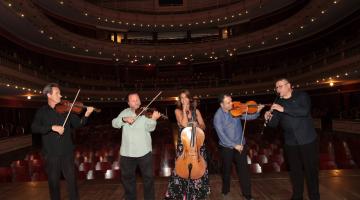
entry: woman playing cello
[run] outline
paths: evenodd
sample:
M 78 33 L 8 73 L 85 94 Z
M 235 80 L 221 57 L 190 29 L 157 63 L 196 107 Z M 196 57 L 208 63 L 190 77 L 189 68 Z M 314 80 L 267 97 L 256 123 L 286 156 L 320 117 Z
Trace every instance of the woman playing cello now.
M 206 166 L 204 174 L 199 178 L 195 179 L 185 178 L 178 175 L 176 170 L 173 170 L 172 176 L 170 178 L 167 191 L 165 195 L 165 199 L 186 200 L 195 200 L 205 199 L 210 193 L 210 188 L 208 176 L 208 171 Z M 193 108 L 190 101 L 191 97 L 189 90 L 183 90 L 179 96 L 179 100 L 176 105 L 178 106 L 175 110 L 175 114 L 179 130 L 178 140 L 176 152 L 176 160 L 182 159 L 179 157 L 182 156 L 184 152 L 184 144 L 182 143 L 181 136 L 182 130 L 187 127 L 197 125 L 195 126 L 203 130 L 205 129 L 205 124 L 201 114 L 197 108 L 193 113 Z M 199 154 L 206 160 L 206 154 L 205 145 L 203 144 L 200 148 Z

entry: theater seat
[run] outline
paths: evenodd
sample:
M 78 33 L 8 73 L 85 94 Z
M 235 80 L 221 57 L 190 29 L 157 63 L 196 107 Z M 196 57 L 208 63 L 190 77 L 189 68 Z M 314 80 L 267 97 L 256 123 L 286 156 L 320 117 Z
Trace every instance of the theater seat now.
M 330 160 L 326 160 L 328 161 L 320 161 L 320 170 L 328 170 L 337 169 L 337 166 L 335 162 Z
M 259 163 L 260 165 L 268 163 L 268 159 L 266 155 L 262 154 L 261 155 L 255 156 L 252 161 L 254 163 Z
M 104 171 L 109 170 L 112 168 L 110 163 L 108 162 L 97 162 L 97 164 L 95 166 L 95 170 L 98 171 L 102 171 L 106 172 Z
M 275 154 L 270 157 L 270 162 L 275 162 L 279 164 L 280 167 L 284 162 L 284 158 L 282 154 Z
M 261 168 L 263 173 L 268 172 L 280 172 L 281 170 L 279 164 L 275 162 L 271 162 L 273 163 L 267 163 L 262 165 Z
M 29 170 L 27 166 L 14 166 L 13 168 L 12 166 L 13 181 L 17 182 L 21 182 L 30 181 L 31 179 L 30 180 Z
M 107 170 L 105 173 L 105 179 L 120 179 L 120 170 Z
M 253 173 L 257 174 L 262 173 L 262 169 L 260 165 L 258 164 L 260 163 L 252 163 L 250 166 L 250 171 Z
M 0 182 L 11 182 L 12 180 L 12 175 L 11 168 L 9 167 L 0 167 Z
M 31 180 L 32 182 L 37 181 L 47 181 L 48 179 L 48 178 L 45 172 L 36 172 L 31 176 Z

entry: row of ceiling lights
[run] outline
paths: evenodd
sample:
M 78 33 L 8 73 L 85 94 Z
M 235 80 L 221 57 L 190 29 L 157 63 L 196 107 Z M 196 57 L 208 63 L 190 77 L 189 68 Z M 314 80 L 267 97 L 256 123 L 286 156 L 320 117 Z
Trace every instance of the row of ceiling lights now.
M 211 24 L 217 21 L 218 22 L 222 21 L 222 20 L 226 21 L 227 20 L 233 19 L 238 16 L 239 17 L 249 14 L 249 12 L 247 9 L 243 9 L 245 10 L 236 14 L 232 14 L 231 16 L 220 17 L 208 20 L 209 21 L 204 20 L 201 22 L 185 23 L 181 23 L 177 25 L 172 24 L 168 25 L 164 24 L 146 24 L 146 25 L 141 23 L 139 24 L 128 22 L 123 22 L 119 20 L 114 20 L 116 19 L 111 20 L 107 18 L 103 18 L 94 16 L 99 22 L 103 22 L 115 24 L 131 26 L 150 27 L 160 27 L 164 28 L 168 26 L 169 27 L 177 27 L 175 26 L 181 27 L 186 26 L 186 25 L 190 27 L 194 25 L 205 24 L 209 23 L 210 24 Z M 85 17 L 90 16 L 88 12 L 84 11 L 83 13 Z M 338 4 L 339 1 L 338 0 L 334 0 L 333 3 L 334 4 Z M 63 5 L 65 3 L 62 1 L 59 3 Z M 320 12 L 323 14 L 326 12 L 323 10 Z M 263 6 L 259 6 L 260 10 L 262 7 Z
M 245 8 L 244 11 L 233 14 L 229 16 L 215 18 L 213 19 L 204 20 L 200 22 L 186 23 L 181 23 L 176 25 L 174 24 L 166 25 L 168 24 L 144 24 L 140 23 L 140 24 L 128 22 L 124 22 L 120 20 L 111 19 L 98 17 L 96 16 L 92 16 L 95 18 L 100 22 L 103 22 L 115 24 L 130 26 L 149 27 L 163 27 L 161 28 L 170 27 L 174 27 L 178 26 L 178 27 L 199 25 L 204 24 L 210 23 L 211 24 L 215 22 L 219 22 L 223 20 L 225 21 L 228 20 L 236 18 L 237 16 L 240 17 L 249 14 L 249 11 Z M 82 11 L 83 15 L 87 17 L 92 15 L 88 11 Z M 64 5 L 64 1 L 59 1 L 60 5 Z M 263 6 L 259 6 L 260 10 Z
M 358 72 L 360 71 L 356 69 L 350 72 L 345 72 L 342 74 L 335 74 L 331 76 L 327 77 L 321 77 L 315 80 L 306 82 L 302 84 L 294 84 L 293 87 L 296 88 L 306 87 L 320 85 L 328 84 L 330 88 L 331 87 L 335 86 L 336 83 L 341 82 L 340 78 L 347 79 L 353 77 L 358 77 Z M 0 85 L 6 86 L 6 87 L 24 91 L 26 92 L 25 97 L 30 100 L 32 96 L 37 96 L 41 94 L 43 94 L 42 93 L 41 89 L 33 89 L 29 87 L 21 86 L 17 84 L 8 82 L 6 83 L 0 83 Z M 253 91 L 233 92 L 229 94 L 236 96 L 247 95 L 255 95 L 267 93 L 272 93 L 275 89 L 269 88 L 271 89 L 262 90 L 258 91 L 252 90 Z M 90 101 L 94 100 L 95 101 L 99 100 L 102 101 L 119 101 L 117 100 L 125 101 L 125 99 L 123 98 L 119 98 L 115 97 L 115 98 L 108 97 L 108 98 L 103 97 L 97 98 L 99 99 L 89 97 L 85 98 L 79 97 L 84 100 Z M 207 94 L 205 95 L 196 95 L 200 98 L 205 98 L 214 97 L 217 95 L 213 95 Z M 146 101 L 152 99 L 149 97 L 145 97 L 144 100 Z M 162 96 L 161 95 L 160 100 L 166 99 L 167 98 Z M 69 97 L 65 96 L 63 97 L 66 99 Z M 175 97 L 168 97 L 173 99 Z
M 129 55 L 128 54 L 129 61 L 128 59 L 129 64 L 143 63 L 144 62 L 146 63 L 145 66 L 154 66 L 155 64 L 150 63 L 145 60 L 146 61 L 141 61 L 140 58 L 152 59 L 154 57 L 154 58 L 158 58 L 158 61 L 165 61 L 166 56 L 142 56 L 137 57 L 136 55 L 132 56 L 133 58 Z M 179 65 L 187 62 L 191 62 L 195 60 L 191 54 L 189 57 L 185 56 L 179 59 L 178 57 L 176 60 L 174 55 L 172 56 L 167 56 L 173 58 L 175 63 Z M 214 52 L 214 51 L 210 53 L 205 52 L 203 56 L 208 56 L 208 59 L 213 60 L 217 60 L 220 56 L 220 51 L 216 56 Z M 226 49 L 226 51 L 225 55 L 232 56 L 236 54 L 236 48 L 233 48 L 233 51 L 228 49 Z M 291 31 L 287 33 L 288 38 L 292 38 L 295 33 L 295 31 Z M 115 60 L 117 62 L 121 60 L 117 57 L 115 52 L 111 54 L 114 58 L 114 62 Z M 270 41 L 272 40 L 264 40 L 262 41 L 261 41 L 260 45 L 264 45 Z M 248 43 L 246 48 L 250 49 L 252 48 L 254 44 Z M 280 36 L 275 36 L 273 40 L 274 41 L 278 41 L 280 38 Z M 315 17 L 311 17 L 309 22 L 313 22 L 317 19 Z M 87 53 L 91 52 L 90 51 L 87 47 L 82 50 Z M 299 28 L 300 30 L 305 28 L 307 26 L 305 25 L 300 25 Z M 47 37 L 49 40 L 53 40 L 55 38 L 51 35 Z M 70 45 L 71 50 L 72 49 L 76 49 L 78 48 L 74 45 Z M 20 12 L 19 13 L 20 17 L 25 17 L 24 13 Z M 103 54 L 103 52 L 101 51 L 97 51 L 98 56 Z M 42 28 L 39 32 L 42 34 L 45 34 L 45 32 Z M 321 14 L 325 14 L 327 10 L 323 10 L 322 9 Z M 337 4 L 339 2 L 337 1 L 333 1 L 333 4 Z M 9 7 L 13 6 L 11 5 L 13 4 L 9 3 Z M 64 5 L 64 2 L 60 3 Z

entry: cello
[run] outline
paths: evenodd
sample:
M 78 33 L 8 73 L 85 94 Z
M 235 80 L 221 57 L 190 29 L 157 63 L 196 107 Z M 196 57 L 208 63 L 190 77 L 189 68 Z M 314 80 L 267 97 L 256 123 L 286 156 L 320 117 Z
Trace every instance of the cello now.
M 196 116 L 196 106 L 197 104 L 195 100 L 193 103 L 193 107 L 191 121 L 191 126 L 184 128 L 181 132 L 181 140 L 184 147 L 182 154 L 179 156 L 175 162 L 175 171 L 178 176 L 182 178 L 190 180 L 191 179 L 197 179 L 201 178 L 204 174 L 206 170 L 207 165 L 205 159 L 200 153 L 200 149 L 203 144 L 205 139 L 205 135 L 202 129 L 196 126 L 195 120 Z

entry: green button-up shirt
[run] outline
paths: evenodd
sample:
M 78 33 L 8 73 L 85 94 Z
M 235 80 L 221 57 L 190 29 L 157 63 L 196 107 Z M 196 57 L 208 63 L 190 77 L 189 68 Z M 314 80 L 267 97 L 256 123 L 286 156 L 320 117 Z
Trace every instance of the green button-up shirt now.
M 115 128 L 122 128 L 122 140 L 120 150 L 120 155 L 128 157 L 141 157 L 152 151 L 152 143 L 151 136 L 150 132 L 154 131 L 156 127 L 156 121 L 148 118 L 144 116 L 139 116 L 135 122 L 131 125 L 127 123 L 123 122 L 122 117 L 134 117 L 137 115 L 129 108 L 122 111 L 116 118 L 112 120 L 112 126 Z

